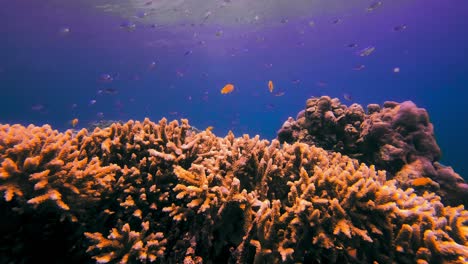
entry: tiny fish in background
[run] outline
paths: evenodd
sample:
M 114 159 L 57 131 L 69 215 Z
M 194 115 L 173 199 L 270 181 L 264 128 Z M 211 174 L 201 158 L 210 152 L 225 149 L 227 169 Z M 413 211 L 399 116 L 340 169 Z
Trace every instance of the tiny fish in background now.
M 35 104 L 31 106 L 31 110 L 36 111 L 40 111 L 45 110 L 45 106 L 42 104 Z
M 206 102 L 207 100 L 208 102 L 209 96 L 208 97 L 209 93 L 208 91 L 204 91 L 202 96 L 201 99 Z
M 367 56 L 368 56 L 374 52 L 375 51 L 375 47 L 374 46 L 370 46 L 368 47 L 367 47 L 359 51 L 357 54 L 362 57 Z
M 273 95 L 279 97 L 284 95 L 286 93 L 284 91 L 280 91 L 278 92 Z
M 148 13 L 144 11 L 139 11 L 141 12 L 137 12 L 135 16 L 135 17 L 140 18 L 144 18 L 149 15 L 148 14 Z
M 152 70 L 156 68 L 156 63 L 157 62 L 153 61 L 149 64 L 148 69 L 151 70 Z
M 103 82 L 111 82 L 113 81 L 113 77 L 109 74 L 105 73 L 106 74 L 101 74 L 98 79 L 98 81 Z
M 365 68 L 365 65 L 361 64 L 358 64 L 360 65 L 356 65 L 355 67 L 351 68 L 356 71 L 359 71 Z
M 187 56 L 193 53 L 193 51 L 191 50 L 189 50 L 185 52 L 184 55 L 185 56 Z
M 268 83 L 268 88 L 271 94 L 273 92 L 274 86 L 272 81 L 270 79 Z
M 136 28 L 136 24 L 130 21 L 124 21 L 126 22 L 122 22 L 120 25 L 121 28 L 126 30 L 129 31 L 134 31 Z
M 351 48 L 356 48 L 358 45 L 355 43 L 350 43 L 346 45 L 346 47 Z
M 71 120 L 71 124 L 73 128 L 76 127 L 79 121 L 78 118 L 73 118 L 75 119 Z
M 70 34 L 71 30 L 69 27 L 62 27 L 59 32 L 61 35 L 66 35 Z
M 213 126 L 209 126 L 204 130 L 207 132 L 212 132 L 212 131 L 214 127 Z
M 395 67 L 394 69 L 393 67 L 393 72 L 395 73 L 399 73 L 400 72 L 400 68 L 399 67 Z
M 207 11 L 204 15 L 202 22 L 202 24 L 206 22 L 207 19 L 211 16 L 212 12 L 211 11 Z
M 98 112 L 96 115 L 97 118 L 102 119 L 104 118 L 104 113 L 102 112 Z
M 371 12 L 374 11 L 374 10 L 382 5 L 382 2 L 380 1 L 378 1 L 373 3 L 368 7 L 366 9 L 367 12 Z
M 217 37 L 221 37 L 223 35 L 223 31 L 222 30 L 218 30 L 215 34 Z
M 225 85 L 221 90 L 221 94 L 226 94 L 230 93 L 234 91 L 234 85 L 229 83 Z
M 315 26 L 315 22 L 313 21 L 309 21 L 308 23 L 309 27 L 314 27 Z
M 266 105 L 266 108 L 269 110 L 273 110 L 276 106 L 274 104 L 270 103 Z
M 114 95 L 118 93 L 118 90 L 113 88 L 108 88 L 104 89 L 100 89 L 98 90 L 98 94 Z
M 352 100 L 352 96 L 349 94 L 348 93 L 344 93 L 343 96 L 344 99 L 348 101 L 351 101 Z
M 131 78 L 131 80 L 136 81 L 142 80 L 141 79 L 141 78 L 139 74 L 134 74 Z
M 407 25 L 405 24 L 400 24 L 402 25 L 398 25 L 393 28 L 393 30 L 398 32 L 401 31 L 405 30 L 407 27 Z
M 179 77 L 184 77 L 184 73 L 180 70 L 176 70 L 176 75 Z
M 89 105 L 93 105 L 96 104 L 97 100 L 93 99 L 89 101 Z
M 315 84 L 320 87 L 324 87 L 328 86 L 328 83 L 324 81 L 319 81 Z
M 299 79 L 295 79 L 291 81 L 293 82 L 292 83 L 296 85 L 300 83 L 302 81 Z
M 341 24 L 343 20 L 341 18 L 337 18 L 333 20 L 330 22 L 333 24 Z

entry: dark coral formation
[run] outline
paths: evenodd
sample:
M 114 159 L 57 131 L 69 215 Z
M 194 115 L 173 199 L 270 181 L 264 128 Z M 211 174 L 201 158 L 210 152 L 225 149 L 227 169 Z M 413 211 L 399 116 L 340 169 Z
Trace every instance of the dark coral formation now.
M 444 166 L 437 162 L 441 156 L 441 151 L 436 142 L 433 127 L 426 110 L 418 107 L 412 102 L 406 101 L 402 103 L 390 102 L 385 102 L 382 107 L 376 104 L 367 105 L 367 112 L 358 104 L 353 104 L 349 107 L 343 104 L 336 98 L 332 99 L 326 95 L 319 98 L 311 98 L 307 100 L 306 109 L 298 114 L 296 119 L 289 118 L 278 132 L 278 139 L 282 142 L 301 142 L 321 147 L 327 150 L 339 152 L 365 163 L 375 165 L 377 169 L 385 170 L 389 173 L 388 177 L 398 179 L 404 188 L 413 187 L 421 193 L 427 190 L 434 191 L 442 197 L 445 203 L 454 205 L 462 203 L 468 206 L 468 184 L 450 167 Z M 431 182 L 426 180 L 424 185 L 422 178 L 429 178 Z M 418 184 L 412 185 L 412 181 L 417 179 Z
M 236 139 L 232 133 L 223 138 L 216 137 L 209 131 L 194 132 L 186 120 L 169 122 L 164 119 L 157 124 L 148 121 L 116 124 L 103 129 L 97 128 L 91 133 L 84 129 L 75 134 L 70 131 L 60 133 L 48 127 L 0 126 L 0 190 L 4 198 L 0 204 L 2 213 L 0 249 L 1 263 L 45 262 L 50 263 L 88 262 L 109 263 L 298 263 L 465 263 L 468 259 L 468 213 L 462 205 L 455 207 L 445 206 L 433 191 L 418 195 L 411 189 L 400 189 L 394 180 L 386 180 L 386 173 L 345 156 L 302 143 L 281 144 L 276 140 L 270 142 L 245 135 Z M 30 254 L 40 248 L 44 255 Z

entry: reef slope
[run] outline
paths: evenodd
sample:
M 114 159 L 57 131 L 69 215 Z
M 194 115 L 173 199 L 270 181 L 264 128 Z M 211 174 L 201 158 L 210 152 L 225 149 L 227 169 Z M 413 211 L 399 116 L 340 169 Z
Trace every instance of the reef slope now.
M 1 263 L 20 263 L 45 260 L 49 263 L 68 262 L 126 263 L 145 262 L 168 263 L 352 263 L 465 263 L 468 259 L 468 213 L 463 206 L 445 206 L 435 192 L 416 193 L 412 188 L 400 188 L 396 180 L 386 180 L 386 173 L 346 156 L 303 143 L 281 144 L 278 140 L 268 141 L 246 135 L 236 138 L 231 132 L 225 138 L 217 137 L 209 131 L 195 132 L 186 120 L 154 123 L 147 119 L 142 122 L 131 121 L 102 129 L 59 132 L 47 126 L 0 125 L 0 191 L 3 196 L 0 207 L 2 213 L 0 249 Z

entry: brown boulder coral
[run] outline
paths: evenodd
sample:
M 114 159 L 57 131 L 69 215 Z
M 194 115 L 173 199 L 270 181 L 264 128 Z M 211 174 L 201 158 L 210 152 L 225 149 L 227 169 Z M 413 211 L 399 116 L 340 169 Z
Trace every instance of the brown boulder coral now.
M 231 132 L 224 138 L 215 137 L 210 131 L 194 132 L 186 120 L 169 122 L 164 119 L 157 124 L 148 121 L 114 124 L 104 129 L 96 129 L 91 133 L 83 129 L 74 136 L 71 132 L 59 133 L 48 127 L 0 126 L 0 190 L 4 196 L 0 209 L 8 217 L 2 218 L 0 252 L 5 263 L 32 261 L 30 251 L 39 247 L 45 255 L 35 255 L 34 261 L 65 262 L 78 258 L 79 262 L 116 263 L 154 262 L 159 263 L 340 263 L 465 263 L 468 258 L 468 212 L 462 207 L 443 206 L 438 195 L 429 191 L 419 196 L 411 188 L 404 190 L 397 186 L 395 180 L 387 181 L 384 172 L 345 156 L 302 143 L 280 145 L 276 139 L 271 142 L 246 135 L 236 138 Z M 53 241 L 63 242 L 59 252 Z M 37 245 L 37 235 L 41 237 L 42 245 Z M 14 224 L 20 218 L 23 225 Z M 31 217 L 36 221 L 25 221 Z
M 468 186 L 458 174 L 453 171 L 451 167 L 442 166 L 438 161 L 441 156 L 441 151 L 435 140 L 433 126 L 425 109 L 419 108 L 412 102 L 406 101 L 402 103 L 390 102 L 385 102 L 382 107 L 376 104 L 369 104 L 366 111 L 359 104 L 353 104 L 349 107 L 341 103 L 339 99 L 323 96 L 319 98 L 314 97 L 307 100 L 306 109 L 298 114 L 296 120 L 290 117 L 278 132 L 278 141 L 291 143 L 301 142 L 321 147 L 327 150 L 339 152 L 365 163 L 375 165 L 378 169 L 387 170 L 389 178 L 395 178 L 405 187 L 417 187 L 418 193 L 422 194 L 426 190 L 432 190 L 442 197 L 444 202 L 452 205 L 463 204 L 468 205 Z M 424 177 L 430 178 L 435 184 L 411 186 L 412 180 Z

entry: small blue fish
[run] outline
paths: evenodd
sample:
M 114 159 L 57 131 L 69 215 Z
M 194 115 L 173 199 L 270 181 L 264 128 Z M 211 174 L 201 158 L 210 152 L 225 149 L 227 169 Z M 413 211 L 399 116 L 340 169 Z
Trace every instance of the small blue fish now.
M 324 87 L 328 86 L 328 83 L 324 81 L 319 81 L 315 84 L 320 87 Z
M 338 18 L 335 19 L 330 22 L 333 24 L 340 24 L 342 21 L 342 19 Z
M 185 52 L 184 55 L 187 56 L 193 53 L 193 51 L 191 50 L 189 50 Z
M 118 90 L 113 88 L 104 88 L 106 89 L 102 89 L 98 90 L 98 94 L 101 94 L 114 95 L 118 93 Z
M 136 17 L 139 18 L 143 18 L 147 16 L 149 14 L 147 12 L 141 11 L 139 12 L 137 12 Z
M 71 30 L 69 27 L 62 27 L 60 30 L 60 34 L 65 35 L 66 35 L 70 34 Z
M 153 69 L 156 68 L 156 63 L 157 62 L 153 61 L 149 64 L 148 69 L 151 70 Z
M 357 54 L 362 57 L 367 56 L 368 56 L 374 52 L 375 51 L 375 47 L 373 46 L 369 46 L 359 51 L 358 52 Z
M 380 1 L 378 1 L 373 3 L 368 7 L 366 9 L 367 12 L 371 12 L 373 11 L 377 8 L 382 5 L 382 2 Z
M 211 11 L 207 11 L 204 16 L 202 21 L 202 25 L 205 21 L 206 22 L 207 19 L 211 16 L 212 12 Z
M 130 21 L 125 21 L 120 24 L 120 27 L 129 31 L 134 31 L 136 28 L 136 24 Z
M 405 24 L 400 24 L 402 25 L 398 25 L 393 28 L 394 31 L 402 31 L 406 29 L 407 27 L 407 25 Z
M 42 104 L 36 104 L 34 105 L 30 108 L 34 111 L 41 111 L 45 109 L 45 106 Z
M 353 70 L 359 71 L 365 68 L 365 65 L 361 64 L 358 64 L 360 65 L 356 65 L 354 68 L 353 66 Z
M 102 74 L 100 75 L 98 80 L 102 82 L 109 82 L 113 81 L 113 77 L 109 74 Z
M 343 96 L 344 99 L 348 101 L 351 101 L 352 100 L 352 96 L 349 94 L 348 93 L 344 93 Z

